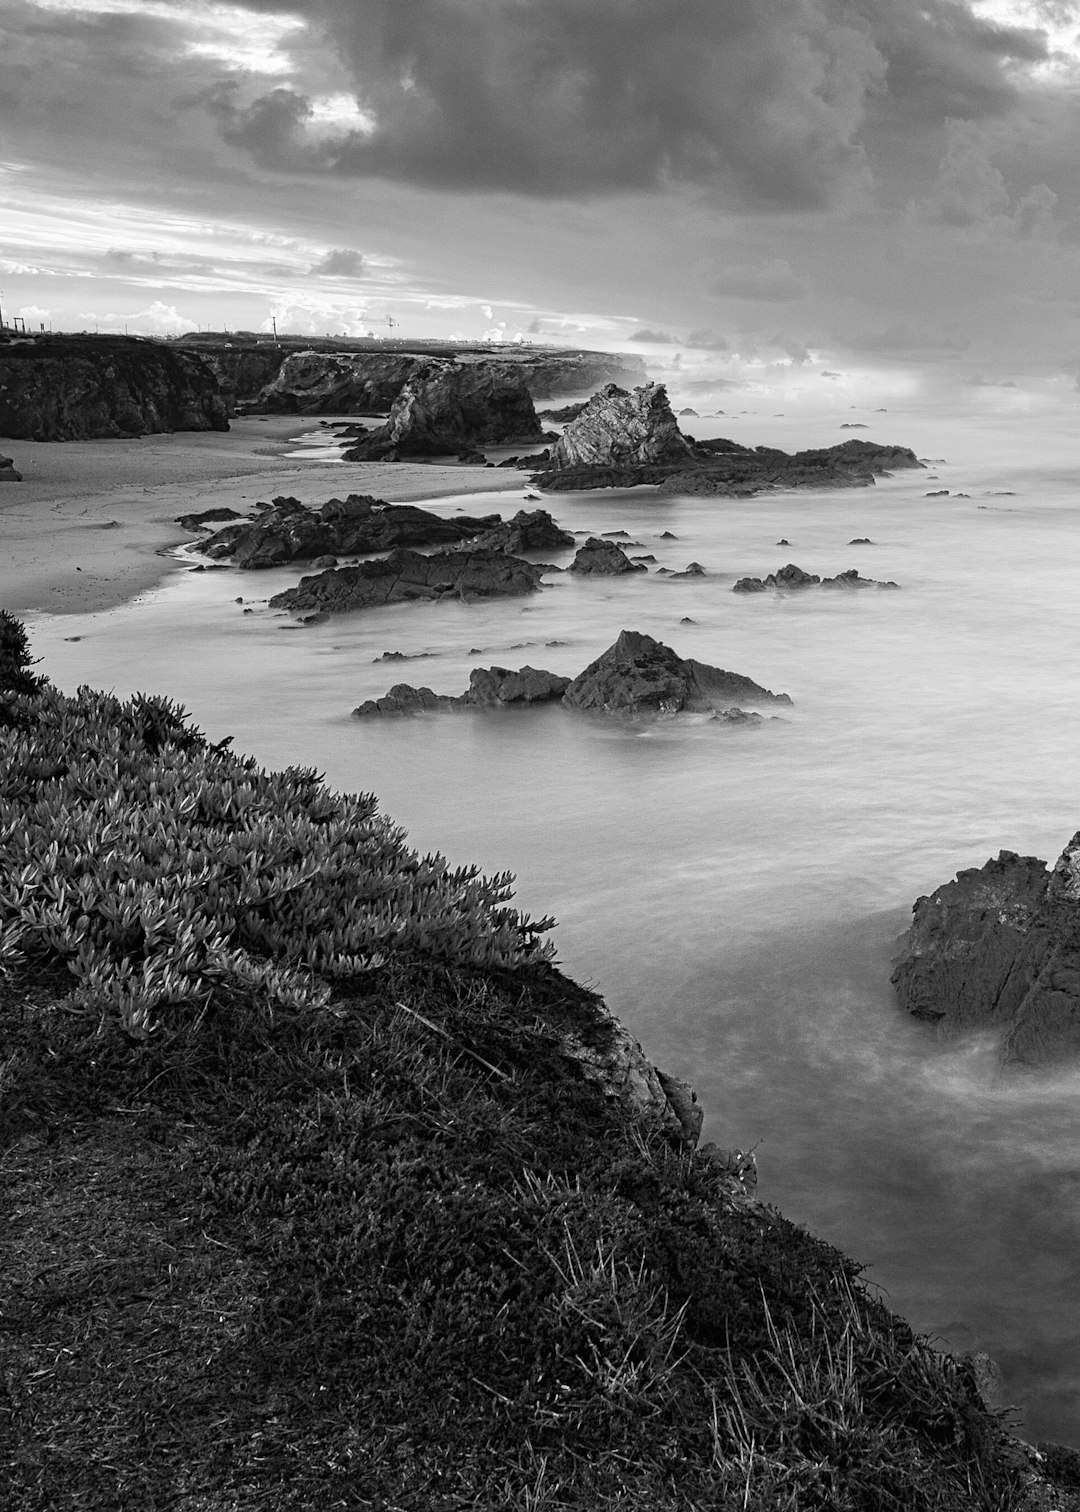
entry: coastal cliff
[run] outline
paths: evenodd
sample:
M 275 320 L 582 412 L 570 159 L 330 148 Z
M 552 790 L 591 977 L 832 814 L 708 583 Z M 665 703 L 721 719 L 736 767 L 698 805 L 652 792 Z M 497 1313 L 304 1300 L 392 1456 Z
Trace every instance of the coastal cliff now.
M 205 738 L 167 698 L 64 695 L 33 673 L 22 627 L 0 615 L 0 1024 L 5 1051 L 0 1141 L 11 1221 L 0 1287 L 5 1326 L 6 1506 L 234 1505 L 285 1512 L 344 1502 L 449 1512 L 462 1506 L 681 1512 L 690 1507 L 1042 1511 L 1077 1508 L 1075 1455 L 1020 1444 L 981 1399 L 975 1365 L 934 1351 L 859 1282 L 859 1266 L 755 1199 L 750 1157 L 697 1146 L 699 1113 L 689 1088 L 660 1074 L 597 997 L 556 970 L 545 942 L 550 920 L 530 921 L 510 904 L 510 881 L 412 852 L 370 795 L 337 795 L 306 768 L 273 773 Z
M 0 436 L 33 441 L 61 441 L 126 437 L 169 431 L 228 430 L 227 412 L 213 370 L 195 353 L 179 350 L 172 344 L 136 338 L 105 336 L 40 336 L 0 342 Z

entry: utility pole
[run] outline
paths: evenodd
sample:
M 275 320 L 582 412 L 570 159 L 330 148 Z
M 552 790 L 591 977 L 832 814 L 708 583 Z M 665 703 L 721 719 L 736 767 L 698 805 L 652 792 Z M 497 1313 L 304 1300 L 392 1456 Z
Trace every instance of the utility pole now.
M 278 337 L 276 322 L 276 316 L 272 316 L 272 324 L 275 343 L 277 341 Z
M 0 332 L 2 332 L 4 327 L 2 313 L 2 300 L 3 292 L 4 291 L 0 290 Z

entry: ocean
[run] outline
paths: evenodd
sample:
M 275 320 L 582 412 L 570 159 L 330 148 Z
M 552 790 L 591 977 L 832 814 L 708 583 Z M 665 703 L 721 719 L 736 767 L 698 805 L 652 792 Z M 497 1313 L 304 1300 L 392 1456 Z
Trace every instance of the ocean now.
M 984 1042 L 948 1043 L 898 1010 L 889 981 L 890 961 L 915 899 L 1005 848 L 1053 861 L 1080 824 L 1080 480 L 1072 417 L 895 412 L 858 416 L 860 428 L 764 414 L 682 421 L 684 430 L 794 448 L 859 437 L 911 446 L 932 464 L 861 489 L 737 500 L 661 497 L 650 489 L 551 495 L 543 505 L 570 531 L 627 532 L 629 554 L 655 556 L 649 572 L 612 580 L 553 576 L 538 596 L 483 604 L 400 605 L 298 628 L 263 602 L 299 572 L 177 574 L 135 602 L 101 615 L 27 616 L 33 647 L 55 684 L 163 692 L 183 703 L 203 730 L 270 765 L 316 766 L 336 788 L 373 791 L 418 848 L 517 874 L 517 903 L 533 916 L 554 914 L 558 960 L 570 975 L 600 991 L 660 1066 L 693 1082 L 707 1113 L 703 1138 L 757 1153 L 761 1197 L 856 1258 L 890 1305 L 944 1347 L 992 1356 L 1025 1435 L 1080 1445 L 1080 1067 L 1004 1072 Z M 356 720 L 351 709 L 401 680 L 461 693 L 473 666 L 529 664 L 574 676 L 625 629 L 647 632 L 685 655 L 744 674 L 795 701 L 753 728 L 688 715 L 654 724 L 626 724 L 556 708 Z M 733 594 L 733 581 L 793 563 L 825 577 L 846 569 L 901 585 L 894 591 Z M 527 505 L 516 492 L 438 500 L 435 512 L 508 513 Z M 705 577 L 663 578 L 694 560 Z M 362 486 L 343 464 L 339 494 Z M 386 650 L 424 659 L 379 663 Z M 565 566 L 571 552 L 540 555 Z

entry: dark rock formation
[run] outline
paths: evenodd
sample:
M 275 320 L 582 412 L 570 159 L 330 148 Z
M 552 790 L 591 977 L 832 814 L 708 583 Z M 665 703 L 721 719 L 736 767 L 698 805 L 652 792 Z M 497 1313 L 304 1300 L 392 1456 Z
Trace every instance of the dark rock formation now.
M 717 711 L 735 704 L 792 703 L 788 695 L 772 693 L 746 677 L 690 659 L 684 660 L 668 647 L 646 635 L 623 630 L 614 644 L 574 679 L 564 694 L 564 702 L 571 707 L 625 715 L 666 714 L 682 711 Z
M 336 613 L 410 600 L 430 600 L 456 596 L 468 598 L 523 594 L 538 591 L 544 568 L 502 552 L 468 550 L 443 552 L 427 556 L 409 549 L 396 549 L 386 557 L 301 578 L 299 585 L 270 598 L 271 607 L 298 612 L 310 611 Z
M 526 665 L 516 671 L 494 666 L 471 670 L 469 688 L 461 695 L 435 695 L 430 688 L 412 688 L 406 684 L 397 684 L 382 698 L 366 701 L 352 711 L 357 716 L 410 713 L 431 709 L 500 708 L 550 702 L 560 699 L 571 679 Z
M 172 345 L 194 349 L 212 369 L 217 377 L 222 399 L 230 415 L 253 400 L 269 384 L 274 380 L 291 349 L 284 345 L 269 341 L 215 345 L 197 342 L 191 335 Z
M 587 407 L 588 401 L 579 401 L 557 409 L 550 409 L 539 412 L 540 419 L 558 423 L 567 423 L 576 419 L 583 411 Z
M 388 550 L 394 547 L 448 545 L 468 539 L 500 524 L 500 516 L 472 517 L 461 515 L 446 519 L 410 504 L 390 504 L 369 496 L 351 494 L 344 500 L 332 499 L 318 509 L 308 509 L 295 498 L 279 496 L 254 519 L 219 530 L 196 549 L 215 560 L 231 559 L 243 569 L 274 567 L 291 561 L 312 560 L 325 555 L 361 555 Z
M 895 590 L 899 585 L 890 580 L 882 582 L 861 577 L 856 569 L 849 569 L 830 578 L 822 579 L 819 575 L 806 572 L 792 562 L 763 579 L 747 576 L 734 583 L 732 591 L 742 593 L 761 592 L 771 588 L 790 590 L 799 590 L 815 586 L 836 589 L 882 588 Z
M 577 552 L 568 570 L 577 574 L 612 575 L 648 571 L 647 566 L 631 561 L 617 544 L 611 541 L 606 541 L 596 537 L 589 537 Z
M 310 415 L 329 414 L 369 414 L 388 409 L 419 365 L 415 355 L 397 352 L 355 354 L 312 351 L 289 352 L 281 363 L 272 380 L 258 392 L 251 407 L 261 411 Z
M 229 520 L 240 520 L 248 518 L 240 512 L 224 506 L 181 515 L 180 517 L 175 517 L 176 523 L 183 525 L 185 529 L 200 529 L 211 524 Z
M 55 441 L 132 437 L 150 433 L 228 429 L 227 415 L 214 372 L 199 356 L 167 343 L 138 338 L 44 335 L 0 344 L 0 436 L 37 441 Z
M 0 456 L 0 482 L 17 482 L 22 481 L 22 474 L 15 469 L 14 464 L 14 459 L 7 457 Z
M 917 1017 L 933 1021 L 948 1035 L 987 1027 L 999 1036 L 1003 1061 L 1035 1064 L 1080 1054 L 1080 832 L 1072 838 L 1050 874 L 1041 860 L 1005 851 L 981 868 L 967 870 L 914 905 L 912 926 L 904 937 L 892 977 L 901 1004 Z
M 540 441 L 544 437 L 530 396 L 520 373 L 499 374 L 486 363 L 460 364 L 445 361 L 434 361 L 418 366 L 406 380 L 392 406 L 387 423 L 359 440 L 357 445 L 342 452 L 346 460 L 382 459 L 389 460 L 421 455 L 453 455 L 488 445 L 510 445 Z
M 541 509 L 532 511 L 520 510 L 510 521 L 500 522 L 476 537 L 472 544 L 477 548 L 502 550 L 515 554 L 522 551 L 551 550 L 567 549 L 575 544 L 573 536 L 560 528 L 547 511 Z
M 909 449 L 853 439 L 826 449 L 813 449 L 791 454 L 769 447 L 748 448 L 726 438 L 692 442 L 682 437 L 688 449 L 681 462 L 613 463 L 558 465 L 558 446 L 551 453 L 557 468 L 540 472 L 532 481 L 546 491 L 659 484 L 661 493 L 745 498 L 764 491 L 868 486 L 877 475 L 894 469 L 923 466 Z
M 580 415 L 568 425 L 550 451 L 554 468 L 647 466 L 654 464 L 685 464 L 693 460 L 694 452 L 679 430 L 663 384 L 649 383 L 629 393 L 610 383 L 592 397 Z

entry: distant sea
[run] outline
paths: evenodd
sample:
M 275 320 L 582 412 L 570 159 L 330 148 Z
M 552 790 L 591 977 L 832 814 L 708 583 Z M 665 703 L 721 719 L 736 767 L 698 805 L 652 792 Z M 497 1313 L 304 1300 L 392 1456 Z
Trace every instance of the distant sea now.
M 916 898 L 1005 848 L 1054 860 L 1080 823 L 1080 457 L 1074 416 L 957 418 L 899 411 L 819 422 L 760 415 L 681 421 L 684 430 L 794 448 L 857 437 L 912 446 L 934 464 L 864 489 L 745 500 L 661 498 L 650 490 L 554 495 L 545 504 L 566 529 L 628 533 L 628 554 L 655 556 L 648 575 L 603 580 L 556 576 L 537 597 L 475 605 L 398 606 L 297 629 L 260 603 L 298 572 L 178 574 L 137 602 L 99 616 L 30 617 L 33 646 L 55 684 L 167 692 L 209 733 L 273 766 L 314 765 L 339 789 L 373 791 L 418 847 L 516 874 L 518 903 L 534 915 L 554 913 L 559 960 L 572 976 L 598 989 L 662 1067 L 694 1081 L 707 1112 L 704 1138 L 757 1153 L 762 1197 L 864 1263 L 891 1306 L 946 1347 L 992 1355 L 1027 1435 L 1080 1444 L 1080 1068 L 1002 1073 L 987 1045 L 946 1043 L 898 1010 L 888 981 L 890 957 Z M 474 665 L 533 666 L 575 675 L 626 628 L 644 631 L 689 655 L 791 694 L 795 706 L 755 728 L 725 726 L 696 715 L 642 726 L 548 710 L 357 721 L 350 710 L 402 680 L 460 693 Z M 733 581 L 793 563 L 826 576 L 850 567 L 901 590 L 734 595 Z M 528 490 L 437 501 L 434 511 L 514 512 Z M 708 575 L 668 581 L 655 572 L 697 560 Z M 376 663 L 385 650 L 428 657 L 405 663 Z

